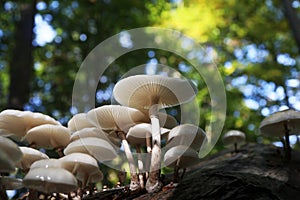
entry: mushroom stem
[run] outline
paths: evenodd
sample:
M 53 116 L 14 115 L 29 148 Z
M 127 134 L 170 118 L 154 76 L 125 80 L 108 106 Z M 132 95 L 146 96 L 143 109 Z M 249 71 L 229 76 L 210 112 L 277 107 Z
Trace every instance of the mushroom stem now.
M 140 145 L 136 145 L 136 150 L 138 154 L 138 162 L 139 178 L 139 182 L 142 189 L 144 188 L 144 169 L 141 153 L 141 149 Z
M 178 181 L 179 172 L 180 166 L 179 168 L 180 158 L 178 158 L 175 165 L 174 169 L 173 178 L 173 183 L 177 183 Z
M 238 153 L 237 147 L 237 143 L 235 141 L 234 146 L 235 153 Z
M 146 184 L 146 188 L 149 193 L 157 192 L 161 189 L 162 185 L 160 178 L 161 157 L 161 139 L 160 126 L 158 116 L 158 106 L 156 103 L 149 111 L 151 121 L 152 129 L 152 145 L 153 145 L 151 157 L 150 172 L 149 177 Z
M 134 161 L 133 156 L 128 143 L 125 137 L 125 136 L 124 132 L 120 131 L 117 132 L 117 133 L 120 138 L 121 138 L 125 153 L 127 159 L 129 164 L 131 179 L 130 186 L 130 190 L 135 191 L 139 189 L 140 189 L 140 185 L 138 179 L 136 167 L 134 163 Z
M 286 144 L 286 153 L 285 151 L 286 155 L 286 159 L 289 160 L 291 159 L 291 150 L 289 138 L 289 131 L 287 125 L 287 123 L 284 123 L 285 136 Z
M 182 174 L 181 175 L 180 180 L 182 180 L 185 174 L 186 170 L 186 168 L 183 168 Z

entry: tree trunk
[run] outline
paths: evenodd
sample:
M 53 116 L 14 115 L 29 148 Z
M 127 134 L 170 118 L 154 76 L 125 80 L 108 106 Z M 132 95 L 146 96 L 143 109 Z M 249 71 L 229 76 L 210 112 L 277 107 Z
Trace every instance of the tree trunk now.
M 15 41 L 12 58 L 10 62 L 10 68 L 9 72 L 10 76 L 10 81 L 8 103 L 8 108 L 20 109 L 22 110 L 25 103 L 28 102 L 30 89 L 30 82 L 33 69 L 33 59 L 32 52 L 33 48 L 32 44 L 33 38 L 34 18 L 36 11 L 35 5 L 35 1 L 32 3 L 20 3 L 20 18 L 15 27 Z
M 290 26 L 298 48 L 299 54 L 300 52 L 300 19 L 299 19 L 296 11 L 292 6 L 292 1 L 290 0 L 283 0 L 283 4 L 285 17 L 286 17 L 288 21 Z

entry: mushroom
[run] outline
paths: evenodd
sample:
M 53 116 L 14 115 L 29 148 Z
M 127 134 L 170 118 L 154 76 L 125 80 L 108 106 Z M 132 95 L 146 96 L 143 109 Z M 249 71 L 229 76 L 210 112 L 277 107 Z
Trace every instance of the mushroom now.
M 184 169 L 183 173 L 181 177 L 183 177 L 184 173 L 186 168 L 194 165 L 198 163 L 199 163 L 200 159 L 198 155 L 198 152 L 191 148 L 183 145 L 179 145 L 171 148 L 165 153 L 164 158 L 164 162 L 166 166 L 169 166 L 174 167 L 174 174 L 173 181 L 174 183 L 178 182 L 179 171 L 180 167 Z
M 113 137 L 111 137 L 105 132 L 101 129 L 96 127 L 92 127 L 88 128 L 84 128 L 77 131 L 71 134 L 70 141 L 71 142 L 72 142 L 81 138 L 90 137 L 95 137 L 100 138 L 112 143 L 112 144 L 117 146 L 120 147 L 121 141 L 120 139 Z
M 86 186 L 87 182 L 89 182 L 89 179 L 91 179 L 93 174 L 94 173 L 98 172 L 99 169 L 97 161 L 91 156 L 87 154 L 81 153 L 73 153 L 65 156 L 59 159 L 62 163 L 62 167 L 74 174 L 77 179 L 77 176 L 82 178 L 82 181 L 83 187 Z
M 222 139 L 223 142 L 225 146 L 234 145 L 234 150 L 236 154 L 238 152 L 237 147 L 238 144 L 240 144 L 244 143 L 246 138 L 245 133 L 242 132 L 238 130 L 231 130 L 229 131 L 225 134 L 224 135 Z
M 206 140 L 206 135 L 204 131 L 199 127 L 192 124 L 181 124 L 171 129 L 168 135 L 168 142 L 166 148 L 167 149 L 178 145 L 182 145 L 190 147 L 196 151 L 199 151 L 201 147 Z
M 131 127 L 137 123 L 145 121 L 145 115 L 140 111 L 136 109 L 123 106 L 115 105 L 106 105 L 108 106 L 103 106 L 90 110 L 87 114 L 87 118 L 91 120 L 96 125 L 104 130 L 112 130 L 111 136 L 119 137 L 122 141 L 126 158 L 127 158 L 129 165 L 131 177 L 130 189 L 133 191 L 140 189 L 137 173 L 136 167 L 134 161 L 128 142 L 126 140 L 126 133 L 129 129 Z
M 23 180 L 23 183 L 25 187 L 48 194 L 61 192 L 62 193 L 67 193 L 76 190 L 77 186 L 77 181 L 73 174 L 63 168 L 55 167 L 42 168 L 38 167 L 39 168 L 34 168 L 29 170 L 29 171 L 25 176 Z
M 18 148 L 20 148 L 23 154 L 23 155 L 22 159 L 18 162 L 16 164 L 17 167 L 23 169 L 26 173 L 29 170 L 31 165 L 36 161 L 43 159 L 49 159 L 49 157 L 45 154 L 41 152 L 40 151 L 30 147 L 26 147 L 22 146 Z
M 135 75 L 120 80 L 116 84 L 113 90 L 114 98 L 122 105 L 140 109 L 145 109 L 149 110 L 149 116 L 151 120 L 152 128 L 152 146 L 153 144 L 150 171 L 150 176 L 146 184 L 146 188 L 148 192 L 156 192 L 160 190 L 162 186 L 160 179 L 161 155 L 161 139 L 159 119 L 159 111 L 160 109 L 177 105 L 190 101 L 196 96 L 197 89 L 189 81 L 178 78 L 165 77 L 160 75 Z
M 70 141 L 70 133 L 69 129 L 61 125 L 45 124 L 42 125 L 36 126 L 28 131 L 26 135 L 24 136 L 24 140 L 26 140 L 32 145 L 40 147 L 49 148 L 54 148 L 61 157 L 62 155 L 61 149 L 68 145 Z
M 117 156 L 116 151 L 110 143 L 105 140 L 99 138 L 93 137 L 85 137 L 87 138 L 82 138 L 78 140 L 76 140 L 70 143 L 69 144 L 64 150 L 64 155 L 68 155 L 72 153 L 83 153 L 88 154 L 94 157 L 99 161 L 101 162 L 105 161 L 112 160 Z
M 51 124 L 60 125 L 60 123 L 54 119 L 47 115 L 41 114 L 43 113 L 39 113 L 28 111 L 22 111 L 10 109 L 9 109 L 2 111 L 0 114 L 0 134 L 4 136 L 9 136 L 17 140 L 19 140 L 26 134 L 28 130 L 36 126 L 44 124 Z
M 298 134 L 299 134 L 300 130 L 300 112 L 291 109 L 287 109 L 287 110 L 276 112 L 272 114 L 264 119 L 263 120 L 260 125 L 259 128 L 262 134 L 266 136 L 285 138 L 285 144 L 284 146 L 287 160 L 290 160 L 291 156 L 291 149 L 289 139 L 289 135 Z
M 134 126 L 130 128 L 126 136 L 127 140 L 130 144 L 135 146 L 138 154 L 138 161 L 139 177 L 141 188 L 144 188 L 144 183 L 143 181 L 144 177 L 143 173 L 145 169 L 144 168 L 143 160 L 146 160 L 146 164 L 148 168 L 148 154 L 142 154 L 141 151 L 141 147 L 142 145 L 146 146 L 146 149 L 147 153 L 151 153 L 151 148 L 152 150 L 151 143 L 151 124 L 147 123 L 142 123 Z M 164 134 L 169 132 L 170 130 L 165 128 L 161 128 L 161 134 Z
M 8 138 L 0 136 L 0 152 L 2 152 L 7 155 L 12 162 L 15 163 L 21 160 L 23 155 L 21 150 L 18 145 Z
M 75 115 L 68 121 L 67 127 L 73 132 L 80 130 L 84 128 L 88 128 L 95 127 L 87 118 L 86 113 L 79 113 Z
M 18 178 L 10 177 L 0 177 L 0 187 L 3 186 L 4 186 L 6 190 L 15 190 L 20 189 L 24 187 L 23 182 L 23 180 Z

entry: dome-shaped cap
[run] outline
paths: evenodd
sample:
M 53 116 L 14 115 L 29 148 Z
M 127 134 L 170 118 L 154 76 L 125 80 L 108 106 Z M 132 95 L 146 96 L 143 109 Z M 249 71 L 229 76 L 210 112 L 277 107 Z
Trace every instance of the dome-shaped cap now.
M 49 157 L 45 154 L 40 151 L 30 147 L 26 147 L 22 146 L 20 148 L 23 154 L 23 155 L 22 159 L 18 162 L 16 164 L 17 167 L 22 169 L 24 170 L 28 170 L 32 164 L 33 163 L 36 161 L 44 159 L 49 159 Z
M 224 134 L 224 135 L 222 139 L 225 146 L 235 144 L 239 144 L 244 143 L 246 138 L 245 133 L 242 132 L 238 130 L 231 130 Z
M 80 130 L 84 128 L 88 128 L 95 127 L 92 123 L 92 122 L 87 119 L 86 113 L 80 113 L 76 114 L 68 121 L 68 125 L 66 126 L 72 131 L 70 132 L 74 132 Z

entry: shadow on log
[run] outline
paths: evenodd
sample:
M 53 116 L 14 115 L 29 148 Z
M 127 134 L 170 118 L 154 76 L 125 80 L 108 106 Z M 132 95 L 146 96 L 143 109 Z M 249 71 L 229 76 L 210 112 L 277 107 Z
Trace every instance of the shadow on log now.
M 135 197 L 130 195 L 123 199 L 147 200 L 164 199 L 186 199 L 190 200 L 209 199 L 251 199 L 260 200 L 292 199 L 296 199 L 300 197 L 300 152 L 292 151 L 292 157 L 290 161 L 285 160 L 282 148 L 278 148 L 271 145 L 253 144 L 248 144 L 241 147 L 238 153 L 233 153 L 227 149 L 205 159 L 192 169 L 189 170 L 180 184 L 175 188 L 152 194 L 145 194 Z M 97 199 L 96 196 L 87 198 L 88 199 Z

